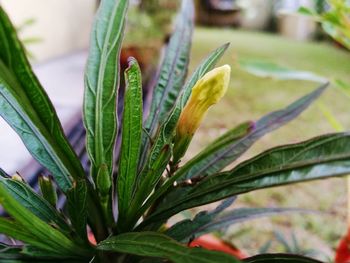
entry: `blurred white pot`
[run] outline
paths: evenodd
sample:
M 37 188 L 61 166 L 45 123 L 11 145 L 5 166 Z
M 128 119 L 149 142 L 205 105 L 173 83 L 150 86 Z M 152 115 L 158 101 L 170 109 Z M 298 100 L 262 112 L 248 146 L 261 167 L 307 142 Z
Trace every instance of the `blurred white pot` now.
M 257 30 L 265 29 L 267 27 L 272 14 L 272 0 L 239 0 L 237 4 L 242 10 L 240 17 L 240 24 L 243 28 Z
M 302 6 L 312 9 L 315 7 L 313 0 L 279 0 L 281 1 L 276 1 L 278 30 L 282 35 L 291 39 L 302 41 L 306 41 L 312 39 L 315 33 L 317 28 L 317 24 L 312 18 L 299 14 L 298 13 L 298 9 Z
M 280 11 L 277 16 L 278 20 L 278 29 L 281 34 L 282 35 L 291 39 L 302 41 L 306 41 L 312 39 L 317 29 L 317 25 L 315 21 L 311 18 L 297 13 L 282 11 Z

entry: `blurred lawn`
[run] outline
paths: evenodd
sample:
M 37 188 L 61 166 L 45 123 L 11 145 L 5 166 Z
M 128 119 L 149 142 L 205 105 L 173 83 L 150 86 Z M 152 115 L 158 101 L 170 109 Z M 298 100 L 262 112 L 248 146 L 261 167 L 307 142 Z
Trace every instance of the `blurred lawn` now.
M 294 69 L 311 71 L 330 78 L 339 78 L 350 83 L 350 53 L 333 47 L 327 44 L 296 42 L 273 35 L 253 32 L 246 32 L 224 29 L 210 29 L 198 28 L 195 32 L 190 70 L 191 72 L 208 53 L 217 47 L 227 42 L 232 44 L 221 62 L 232 65 L 231 87 L 224 100 L 212 108 L 191 145 L 189 155 L 196 153 L 211 140 L 229 128 L 245 120 L 255 120 L 268 112 L 282 108 L 304 94 L 315 88 L 317 84 L 311 82 L 295 81 L 280 81 L 272 79 L 261 79 L 248 74 L 240 70 L 236 62 L 237 58 L 250 59 L 264 59 Z M 299 236 L 298 240 L 303 247 L 316 249 L 330 256 L 340 237 L 346 230 L 346 181 L 342 179 L 331 179 L 331 180 L 300 184 L 292 186 L 275 188 L 271 190 L 261 190 L 251 194 L 242 195 L 236 205 L 241 206 L 259 207 L 268 206 L 286 206 L 308 208 L 324 211 L 321 215 L 294 215 L 282 216 L 272 219 L 255 220 L 250 223 L 237 225 L 225 233 L 226 238 L 253 254 L 267 241 L 272 238 L 272 231 L 282 231 L 288 238 L 293 230 Z M 333 129 L 324 118 L 317 105 L 316 103 L 297 119 L 284 127 L 262 138 L 243 158 L 246 158 L 273 146 L 295 142 L 328 132 L 333 132 Z M 338 120 L 348 129 L 350 128 L 350 100 L 332 86 L 322 97 L 320 101 L 329 107 Z M 282 251 L 280 246 L 275 241 L 272 246 L 275 252 Z M 246 231 L 250 234 L 238 236 Z

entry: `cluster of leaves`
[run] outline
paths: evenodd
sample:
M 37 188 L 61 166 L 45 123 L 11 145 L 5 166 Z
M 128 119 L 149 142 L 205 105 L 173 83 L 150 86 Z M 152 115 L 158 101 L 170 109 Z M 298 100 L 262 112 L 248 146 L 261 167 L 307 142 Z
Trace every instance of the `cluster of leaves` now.
M 292 69 L 268 61 L 253 59 L 255 60 L 241 60 L 239 62 L 240 67 L 247 72 L 258 77 L 267 77 L 282 80 L 300 80 L 316 82 L 320 82 L 329 81 L 326 77 L 318 75 L 312 72 Z M 318 101 L 317 105 L 325 118 L 335 131 L 344 131 L 345 129 L 337 117 L 328 106 Z M 350 254 L 347 243 L 348 239 L 348 235 L 347 233 L 340 243 L 336 251 L 335 262 L 346 262 L 350 259 Z M 329 80 L 346 98 L 350 98 L 350 87 L 349 83 L 339 79 L 330 78 Z M 293 247 L 287 246 L 288 242 L 284 241 L 282 235 L 276 235 L 277 239 L 284 245 L 288 252 L 291 252 Z M 315 255 L 321 253 L 313 250 L 309 251 L 307 249 L 306 252 L 311 252 Z M 303 250 L 299 250 L 297 254 L 301 254 L 305 255 Z M 349 178 L 346 186 L 350 187 Z M 299 247 L 295 244 L 293 248 L 297 249 Z M 350 32 L 350 28 L 346 31 Z M 350 213 L 348 210 L 348 216 Z M 270 243 L 267 243 L 268 246 Z
M 319 14 L 314 13 L 308 9 L 303 7 L 299 10 L 301 13 L 313 16 L 315 19 L 321 23 L 324 30 L 328 35 L 341 44 L 347 49 L 350 50 L 350 5 L 348 1 L 338 0 L 328 0 L 329 10 L 324 11 Z M 339 79 L 332 80 L 337 88 L 338 87 L 346 96 L 350 97 L 350 84 L 344 81 Z M 326 112 L 326 117 L 328 114 L 331 123 L 335 123 L 334 127 L 338 130 L 342 130 L 341 125 L 334 120 L 336 119 Z
M 328 82 L 328 81 L 336 87 L 345 97 L 350 98 L 350 84 L 345 81 L 340 79 L 330 78 L 313 73 L 314 72 L 291 69 L 269 61 L 254 59 L 244 60 L 246 59 L 240 59 L 238 63 L 239 63 L 240 68 L 249 73 L 258 77 L 265 78 L 272 78 L 280 80 L 301 80 L 315 82 L 319 83 Z M 337 117 L 333 114 L 331 109 L 326 105 L 318 101 L 318 106 L 321 111 L 328 122 L 333 127 L 335 131 L 344 131 L 345 129 L 342 124 L 338 121 Z
M 187 69 L 189 61 L 193 26 L 193 3 L 189 0 L 183 0 L 181 11 L 176 21 L 175 30 L 166 48 L 154 89 L 148 117 L 143 120 L 141 73 L 137 61 L 131 58 L 125 74 L 126 86 L 123 115 L 120 125 L 116 110 L 120 77 L 119 56 L 128 4 L 127 0 L 102 0 L 94 23 L 85 77 L 84 120 L 87 136 L 86 145 L 91 164 L 90 173 L 86 174 L 77 156 L 65 136 L 53 106 L 32 70 L 12 25 L 4 10 L 0 7 L 0 114 L 18 134 L 34 158 L 48 170 L 54 179 L 44 177 L 40 179 L 41 194 L 36 193 L 19 175 L 10 177 L 0 169 L 0 203 L 9 216 L 0 218 L 0 233 L 20 242 L 15 245 L 1 244 L 0 262 L 45 262 L 49 261 L 72 262 L 147 262 L 149 256 L 154 263 L 158 258 L 174 262 L 240 262 L 235 258 L 223 253 L 187 247 L 187 243 L 195 237 L 252 217 L 289 211 L 284 209 L 248 209 L 226 210 L 233 201 L 230 197 L 259 189 L 298 182 L 349 174 L 350 170 L 350 133 L 329 134 L 298 143 L 274 148 L 237 165 L 233 169 L 222 171 L 230 164 L 236 160 L 260 138 L 294 119 L 322 94 L 327 84 L 299 99 L 285 108 L 268 114 L 255 122 L 245 122 L 230 130 L 215 140 L 185 164 L 173 162 L 173 141 L 178 121 L 196 83 L 214 67 L 227 48 L 227 44 L 213 51 L 197 68 L 186 82 Z M 192 220 L 182 221 L 164 230 L 164 225 L 170 217 L 184 210 L 224 199 L 228 199 L 213 211 L 203 211 Z M 247 262 L 318 262 L 312 259 L 289 255 L 258 255 L 243 261 Z M 56 185 L 66 199 L 64 210 L 57 209 Z M 119 159 L 115 161 L 116 141 L 119 136 L 121 140 Z M 96 243 L 89 241 L 88 235 L 95 237 Z
M 350 49 L 350 5 L 348 1 L 340 0 L 329 0 L 329 10 L 320 13 L 316 13 L 309 9 L 303 7 L 298 11 L 304 14 L 313 16 L 315 18 L 320 22 L 324 31 L 334 39 L 348 49 Z

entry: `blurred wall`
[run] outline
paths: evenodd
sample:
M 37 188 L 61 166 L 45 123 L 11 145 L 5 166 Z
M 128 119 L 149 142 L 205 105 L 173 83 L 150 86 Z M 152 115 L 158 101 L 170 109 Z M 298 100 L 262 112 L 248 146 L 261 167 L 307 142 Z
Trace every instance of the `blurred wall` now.
M 34 57 L 34 61 L 41 61 L 73 52 L 76 50 L 87 48 L 89 40 L 89 33 L 97 3 L 97 0 L 0 0 L 0 4 L 8 13 L 11 19 L 17 27 L 22 25 L 27 19 L 33 19 L 36 21 L 32 24 L 27 26 L 21 30 L 20 35 L 21 39 L 30 38 L 40 38 L 39 42 L 28 44 L 27 47 Z

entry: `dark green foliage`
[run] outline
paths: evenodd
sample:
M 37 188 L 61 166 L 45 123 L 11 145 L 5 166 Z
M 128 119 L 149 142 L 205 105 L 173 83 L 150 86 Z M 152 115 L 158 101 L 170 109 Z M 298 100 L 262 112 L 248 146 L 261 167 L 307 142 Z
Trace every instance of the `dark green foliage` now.
M 87 149 L 91 163 L 90 173 L 85 175 L 81 164 L 64 134 L 52 104 L 31 69 L 23 48 L 9 19 L 0 7 L 0 114 L 17 133 L 35 159 L 52 173 L 52 177 L 39 178 L 41 195 L 35 192 L 19 175 L 9 176 L 0 168 L 0 203 L 9 216 L 0 218 L 0 233 L 20 242 L 18 246 L 0 244 L 0 262 L 124 262 L 176 262 L 180 263 L 221 262 L 241 262 L 232 256 L 199 248 L 188 248 L 187 243 L 198 236 L 225 228 L 232 224 L 259 217 L 294 212 L 305 212 L 299 209 L 281 208 L 244 208 L 225 210 L 233 204 L 235 196 L 259 189 L 299 182 L 350 174 L 350 133 L 340 133 L 321 136 L 300 143 L 276 147 L 237 165 L 232 170 L 225 170 L 228 165 L 235 161 L 261 137 L 284 125 L 298 116 L 325 90 L 327 83 L 283 109 L 270 113 L 255 122 L 247 121 L 228 131 L 214 141 L 188 162 L 174 162 L 173 151 L 175 134 L 184 109 L 193 94 L 192 89 L 212 70 L 227 48 L 226 44 L 213 51 L 198 67 L 186 82 L 194 18 L 192 1 L 184 0 L 176 22 L 175 30 L 165 51 L 153 91 L 153 96 L 148 117 L 143 121 L 142 81 L 140 69 L 135 59 L 129 58 L 129 66 L 125 73 L 126 87 L 122 122 L 119 135 L 116 108 L 120 78 L 119 55 L 121 47 L 128 4 L 128 0 L 102 0 L 92 29 L 90 50 L 85 76 L 84 119 L 87 133 Z M 187 219 L 165 229 L 164 223 L 172 216 L 184 210 L 223 199 L 227 199 L 213 211 L 202 211 L 192 219 Z M 304 257 L 280 254 L 272 254 L 247 258 L 244 262 L 318 262 Z M 66 196 L 65 208 L 57 211 L 57 190 Z M 113 163 L 117 136 L 122 140 L 118 164 Z M 89 236 L 96 238 L 97 244 L 89 241 Z

